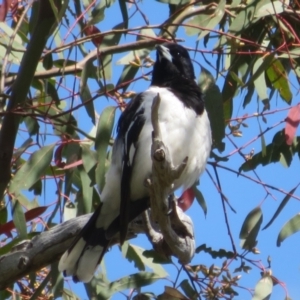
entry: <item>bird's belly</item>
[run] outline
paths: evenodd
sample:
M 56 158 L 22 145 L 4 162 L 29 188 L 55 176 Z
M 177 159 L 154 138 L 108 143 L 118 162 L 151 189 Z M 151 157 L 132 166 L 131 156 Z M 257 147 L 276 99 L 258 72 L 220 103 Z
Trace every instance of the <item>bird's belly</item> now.
M 180 101 L 176 100 L 172 105 L 161 94 L 161 103 L 159 109 L 159 124 L 163 141 L 169 152 L 169 156 L 174 167 L 182 163 L 182 162 L 188 156 L 188 162 L 182 174 L 174 183 L 174 190 L 180 187 L 187 188 L 191 186 L 199 177 L 204 170 L 211 148 L 211 133 L 210 126 L 206 111 L 202 115 L 198 115 L 192 110 L 185 107 Z M 152 166 L 151 155 L 152 133 L 152 125 L 150 119 L 146 119 L 144 127 L 140 135 L 132 175 L 131 186 L 132 200 L 138 199 L 147 195 L 147 190 L 143 182 L 151 175 Z M 145 106 L 145 110 L 151 109 L 150 104 Z M 150 115 L 150 113 L 145 113 L 145 115 Z

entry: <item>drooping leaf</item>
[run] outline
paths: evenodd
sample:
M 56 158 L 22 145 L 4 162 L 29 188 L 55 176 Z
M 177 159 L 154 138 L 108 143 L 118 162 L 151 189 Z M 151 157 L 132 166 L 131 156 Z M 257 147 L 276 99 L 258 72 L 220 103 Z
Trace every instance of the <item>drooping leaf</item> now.
M 45 146 L 38 150 L 33 153 L 30 157 L 27 162 L 26 161 L 18 171 L 12 180 L 9 189 L 10 193 L 18 195 L 22 189 L 28 189 L 34 185 L 44 174 L 46 169 L 50 165 L 53 153 L 54 144 Z
M 261 137 L 260 136 L 261 140 L 261 146 L 262 150 L 261 152 L 263 157 L 267 156 L 266 155 L 266 144 L 265 140 L 264 135 L 262 132 L 261 126 L 259 121 L 258 119 L 258 123 Z
M 80 300 L 79 296 L 77 296 L 74 292 L 67 289 L 63 289 L 62 298 L 62 300 Z
M 145 250 L 143 253 L 143 254 L 146 258 L 150 258 L 151 259 L 153 263 L 160 264 L 171 264 L 172 262 L 171 258 L 164 255 L 154 250 Z
M 110 7 L 115 1 L 116 0 L 107 0 L 105 1 L 101 1 L 97 2 L 98 4 L 97 3 L 94 7 L 93 5 L 93 10 L 91 11 L 90 18 L 88 23 L 91 24 L 97 24 L 104 20 L 105 18 L 105 9 Z M 90 4 L 89 2 L 88 4 Z
M 273 281 L 271 277 L 269 276 L 263 276 L 259 281 L 255 287 L 254 296 L 253 294 L 252 300 L 266 300 L 270 299 L 271 294 L 273 289 Z
M 27 237 L 27 229 L 25 216 L 22 208 L 19 202 L 20 201 L 15 200 L 11 203 L 13 203 L 12 212 L 12 216 L 14 224 L 18 232 L 18 236 L 22 239 L 26 239 Z
M 253 69 L 253 73 L 251 77 L 251 81 L 254 80 L 254 85 L 260 99 L 260 100 L 264 100 L 268 99 L 267 88 L 267 86 L 265 78 L 265 68 L 270 65 L 270 60 L 274 57 L 267 56 L 266 60 L 262 57 L 258 57 L 258 58 L 254 64 Z
M 128 13 L 126 5 L 126 1 L 124 0 L 118 0 L 123 20 L 124 28 L 127 29 L 128 29 L 128 22 L 129 18 L 128 17 Z
M 96 168 L 96 181 L 99 188 L 101 190 L 103 189 L 105 182 L 105 166 L 107 150 L 111 136 L 114 122 L 116 107 L 106 107 L 103 111 L 98 122 L 97 131 L 95 139 L 95 148 L 98 155 L 98 164 Z
M 269 67 L 266 71 L 266 73 L 271 83 L 278 92 L 283 100 L 290 104 L 292 99 L 292 95 L 289 84 L 289 80 L 285 70 L 282 64 L 279 59 L 274 59 L 270 66 Z M 275 2 L 279 2 L 281 1 L 277 1 Z
M 25 211 L 24 217 L 25 215 L 25 221 L 27 222 L 32 220 L 44 213 L 48 207 L 46 206 L 39 206 L 41 207 L 34 208 L 26 212 Z M 15 228 L 15 225 L 13 221 L 10 221 L 6 223 L 1 225 L 0 226 L 0 234 L 6 234 Z
M 206 218 L 207 212 L 207 207 L 206 202 L 200 190 L 197 189 L 196 186 L 193 186 L 193 191 L 198 203 L 202 209 L 204 213 L 204 214 Z
M 285 6 L 284 2 L 280 1 L 275 1 L 269 2 L 268 0 L 268 3 L 264 4 L 258 8 L 255 12 L 255 18 L 260 18 L 274 14 L 276 15 L 282 13 L 284 10 L 284 6 Z
M 94 70 L 92 61 L 91 60 L 86 62 L 83 69 L 81 74 L 80 87 L 80 97 L 82 101 L 85 105 L 84 106 L 86 110 L 88 115 L 91 119 L 92 123 L 95 124 L 95 114 L 94 105 L 92 100 L 92 96 L 89 89 L 87 82 L 89 77 L 91 76 L 91 72 Z
M 92 212 L 92 207 L 93 191 L 93 187 L 91 184 L 91 180 L 82 165 L 80 166 L 78 166 L 78 168 L 81 180 L 83 197 L 83 207 L 84 209 L 83 213 L 86 214 Z
M 96 183 L 96 181 L 95 176 L 96 178 L 95 170 L 97 166 L 97 154 L 96 152 L 91 150 L 89 145 L 81 144 L 82 152 L 82 158 L 83 166 L 91 181 L 90 185 L 95 185 Z
M 181 292 L 174 288 L 167 286 L 165 286 L 165 288 L 164 293 L 158 296 L 157 299 L 160 300 L 190 300 L 184 296 Z
M 225 258 L 230 259 L 235 258 L 236 255 L 231 251 L 228 251 L 224 249 L 214 250 L 210 247 L 207 247 L 206 244 L 203 244 L 197 247 L 195 252 L 198 253 L 202 251 L 203 251 L 206 253 L 210 254 L 212 258 L 216 259 L 217 258 Z
M 292 145 L 296 132 L 300 122 L 300 106 L 298 103 L 297 105 L 293 107 L 289 110 L 287 118 L 286 117 L 285 136 L 287 145 Z
M 149 285 L 163 278 L 165 278 L 159 275 L 152 272 L 139 272 L 122 278 L 110 283 L 111 284 L 107 285 L 105 291 L 102 286 L 97 292 L 97 300 L 98 299 L 108 299 L 112 294 L 125 290 L 125 289 L 138 288 Z M 105 293 L 106 298 L 100 296 L 103 292 Z M 102 298 L 99 298 L 98 298 L 99 296 Z
M 227 121 L 230 119 L 231 119 L 233 110 L 233 98 L 236 92 L 237 84 L 237 83 L 232 76 L 232 72 L 228 72 L 227 77 L 226 75 L 225 81 L 223 87 L 222 93 L 223 105 L 224 116 L 224 120 Z M 234 70 L 235 69 L 231 70 L 234 71 Z
M 300 231 L 300 213 L 293 217 L 286 223 L 285 223 L 280 232 L 277 239 L 277 246 L 279 247 L 284 240 L 288 237 L 297 232 Z
M 147 258 L 147 257 L 143 255 L 144 250 L 140 247 L 130 244 L 127 249 L 125 256 L 129 261 L 133 261 L 135 263 L 135 267 L 136 267 L 141 271 L 145 271 L 147 266 L 153 270 L 153 272 L 159 275 L 163 278 L 168 276 L 168 274 L 164 269 L 159 263 L 154 263 L 152 259 L 153 258 Z
M 0 233 L 1 235 L 1 231 L 2 225 L 6 224 L 7 220 L 8 213 L 7 211 L 7 207 L 1 204 L 3 203 L 0 201 L 1 208 L 0 209 Z
M 50 275 L 51 273 L 51 278 L 50 280 L 52 289 L 51 292 L 53 293 L 54 299 L 56 299 L 62 296 L 63 287 L 64 283 L 63 275 L 62 273 L 58 271 L 58 262 L 55 262 L 51 264 L 51 268 Z
M 84 27 L 83 31 L 87 37 L 92 35 L 99 34 L 102 32 L 94 25 L 88 25 Z M 98 35 L 100 36 L 93 37 L 91 40 L 93 44 L 97 47 L 101 47 L 100 46 L 102 43 L 103 39 L 103 35 Z
M 299 184 L 297 186 L 290 191 L 288 195 L 287 194 L 281 202 L 276 211 L 269 222 L 264 226 L 262 230 L 263 230 L 269 227 L 274 221 L 283 209 L 290 199 L 291 197 L 294 193 L 297 188 L 298 188 Z
M 249 213 L 246 217 L 243 223 L 239 236 L 241 240 L 241 247 L 244 249 L 249 250 L 253 249 L 256 245 L 256 240 L 260 227 L 262 223 L 263 219 L 262 211 L 260 207 L 256 207 L 251 211 Z
M 226 0 L 221 0 L 218 4 L 218 5 L 213 14 L 211 12 L 209 6 L 206 13 L 206 10 L 192 18 L 186 23 L 186 25 L 190 25 L 192 27 L 186 26 L 185 29 L 187 35 L 191 35 L 198 34 L 198 40 L 199 40 L 204 37 L 212 31 L 219 23 L 223 17 L 224 16 Z
M 191 285 L 188 279 L 184 279 L 180 284 L 180 286 L 184 292 L 188 297 L 190 299 L 197 299 L 198 297 L 198 293 Z
M 225 125 L 223 107 L 223 98 L 218 86 L 216 85 L 215 80 L 211 73 L 202 66 L 201 73 L 199 79 L 199 84 L 201 89 L 205 96 L 205 107 L 208 113 L 212 130 L 213 148 L 217 148 L 221 152 L 224 150 L 225 146 L 222 141 L 225 136 Z
M 185 190 L 182 194 L 178 199 L 177 202 L 179 207 L 184 211 L 188 210 L 193 203 L 194 201 L 195 196 L 194 192 L 192 188 L 188 188 L 190 189 Z
M 33 295 L 32 295 L 30 299 L 33 300 L 39 299 L 38 298 L 43 291 L 47 285 L 51 278 L 51 272 L 48 273 L 48 274 L 43 280 L 35 291 Z

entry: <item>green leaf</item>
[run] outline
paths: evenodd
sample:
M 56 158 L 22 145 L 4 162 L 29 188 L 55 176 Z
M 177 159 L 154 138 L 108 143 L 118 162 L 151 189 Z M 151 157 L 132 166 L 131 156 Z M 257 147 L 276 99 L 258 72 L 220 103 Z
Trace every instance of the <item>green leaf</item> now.
M 256 207 L 248 214 L 243 223 L 239 236 L 241 240 L 241 247 L 244 249 L 249 250 L 253 249 L 256 245 L 256 240 L 260 227 L 262 223 L 263 219 L 262 211 L 260 207 Z
M 108 0 L 104 1 L 100 1 L 97 5 L 93 6 L 94 8 L 91 13 L 90 18 L 88 23 L 91 24 L 96 24 L 104 20 L 105 16 L 104 11 L 105 13 L 105 9 L 110 7 L 115 1 L 116 0 Z M 90 4 L 89 2 L 88 4 Z
M 265 157 L 267 153 L 266 152 L 266 144 L 264 136 L 262 133 L 261 125 L 260 124 L 259 119 L 258 122 L 261 138 L 261 146 L 262 150 L 261 152 L 263 157 Z
M 105 167 L 107 150 L 111 136 L 113 127 L 116 108 L 111 106 L 105 108 L 102 113 L 98 122 L 97 131 L 95 139 L 95 148 L 98 155 L 98 164 L 96 168 L 96 181 L 100 191 L 103 189 L 105 182 L 105 175 L 106 171 Z
M 195 195 L 196 199 L 198 203 L 202 209 L 204 213 L 204 214 L 206 218 L 207 212 L 207 207 L 206 202 L 200 190 L 199 191 L 195 185 L 193 187 L 193 191 Z
M 224 120 L 227 121 L 230 119 L 231 119 L 233 110 L 233 99 L 236 92 L 237 87 L 237 83 L 232 76 L 232 72 L 228 72 L 227 77 L 226 75 L 224 86 L 223 84 L 222 96 L 223 102 Z M 231 70 L 234 71 L 234 69 Z
M 51 264 L 51 272 L 50 270 L 51 278 L 51 285 L 52 289 L 51 291 L 54 297 L 54 299 L 56 299 L 62 296 L 63 287 L 64 285 L 64 279 L 62 273 L 58 271 L 58 262 L 56 262 Z
M 128 13 L 127 9 L 126 2 L 125 0 L 118 0 L 119 4 L 122 15 L 124 27 L 126 29 L 128 29 Z
M 0 211 L 0 227 L 7 222 L 7 217 L 8 215 L 7 208 L 6 206 L 2 206 L 1 200 L 0 202 L 1 206 Z
M 28 189 L 34 185 L 45 173 L 46 168 L 47 169 L 51 162 L 53 151 L 55 145 L 53 144 L 44 147 L 34 152 L 30 157 L 27 162 L 24 163 L 13 178 L 9 187 L 9 192 L 16 195 L 15 196 L 19 195 L 22 189 Z
M 186 25 L 190 25 L 193 27 L 186 26 L 185 29 L 187 35 L 190 35 L 199 34 L 198 39 L 199 40 L 204 37 L 212 31 L 219 23 L 222 19 L 224 15 L 225 11 L 225 7 L 226 1 L 224 0 L 220 0 L 222 1 L 219 1 L 218 5 L 213 14 L 211 13 L 210 6 L 207 11 L 204 11 L 200 14 L 193 17 L 186 23 Z
M 80 300 L 80 298 L 73 292 L 67 289 L 63 289 L 62 298 L 64 300 Z
M 96 177 L 95 170 L 97 166 L 97 154 L 96 152 L 91 150 L 89 145 L 81 144 L 82 152 L 82 156 L 83 166 L 86 172 L 91 180 L 91 185 L 95 185 L 96 182 L 95 175 Z
M 50 280 L 51 276 L 51 272 L 49 272 L 47 276 L 46 276 L 38 287 L 35 291 L 33 295 L 31 296 L 30 300 L 34 300 L 38 299 L 38 298 L 44 289 L 47 285 Z
M 170 286 L 165 286 L 165 289 L 163 294 L 159 295 L 154 299 L 161 300 L 190 300 L 184 296 L 184 295 L 175 288 L 169 287 Z
M 276 90 L 278 90 L 279 94 L 280 94 L 281 98 L 289 104 L 291 103 L 292 97 L 293 96 L 289 85 L 289 80 L 285 70 L 282 64 L 279 59 L 274 59 L 272 63 L 268 69 L 266 71 L 268 77 L 271 83 Z
M 87 173 L 82 165 L 81 164 L 78 168 L 81 180 L 83 197 L 83 206 L 84 210 L 83 213 L 86 214 L 92 212 L 92 208 L 93 190 L 93 186 L 91 186 L 91 180 Z
M 212 248 L 211 247 L 207 247 L 206 244 L 202 244 L 196 248 L 196 253 L 203 251 L 206 253 L 210 254 L 213 259 L 219 258 L 223 259 L 222 258 L 232 259 L 236 257 L 235 253 L 231 252 L 233 251 L 228 251 L 224 249 L 220 249 L 216 251 L 217 250 L 212 250 Z
M 18 236 L 22 239 L 27 239 L 27 229 L 25 216 L 21 205 L 20 204 L 18 200 L 14 200 L 12 201 L 13 205 L 12 210 L 12 215 L 13 221 L 18 232 Z
M 300 213 L 299 213 L 292 218 L 286 223 L 285 223 L 280 232 L 277 239 L 277 246 L 279 247 L 284 240 L 288 237 L 297 232 L 300 231 Z
M 261 6 L 255 13 L 255 18 L 261 18 L 267 16 L 280 14 L 285 10 L 284 5 L 285 7 L 285 3 L 281 1 L 267 1 L 270 3 L 267 3 Z
M 198 292 L 194 290 L 194 289 L 191 285 L 188 279 L 184 279 L 180 284 L 179 286 L 181 287 L 184 292 L 188 297 L 188 298 L 192 300 L 193 299 L 197 299 L 199 295 L 198 296 Z
M 171 264 L 172 262 L 171 258 L 164 255 L 154 250 L 145 250 L 143 253 L 143 255 L 147 258 L 151 258 L 153 262 L 153 263 L 160 264 Z
M 252 300 L 267 300 L 270 298 L 273 288 L 273 281 L 271 277 L 269 276 L 265 276 L 261 278 L 255 287 L 254 296 L 253 294 Z
M 271 58 L 269 54 L 265 60 L 263 57 L 258 57 L 258 58 L 254 64 L 253 69 L 253 73 L 251 78 L 248 83 L 248 84 L 252 83 L 252 80 L 254 80 L 254 85 L 258 94 L 259 98 L 262 100 L 268 99 L 267 88 L 265 77 L 265 71 L 266 67 L 268 67 L 270 63 L 270 59 L 273 59 L 273 54 Z
M 82 101 L 85 105 L 84 106 L 86 110 L 88 115 L 91 119 L 93 124 L 95 124 L 95 114 L 94 105 L 92 100 L 92 96 L 89 89 L 87 82 L 88 79 L 91 75 L 91 73 L 94 69 L 92 60 L 88 60 L 85 64 L 81 74 L 80 87 L 80 97 Z
M 130 261 L 132 261 L 135 263 L 135 267 L 136 267 L 141 271 L 145 271 L 146 267 L 146 266 L 152 269 L 154 273 L 158 274 L 162 277 L 166 277 L 169 275 L 159 263 L 154 263 L 152 259 L 153 258 L 147 258 L 147 257 L 143 255 L 144 249 L 140 247 L 130 244 L 128 247 L 127 252 L 125 257 Z
M 101 70 L 99 76 L 104 78 L 108 80 L 112 78 L 112 61 L 113 55 L 109 54 L 105 55 L 101 55 L 101 62 L 99 63 L 102 68 L 103 66 L 103 70 Z M 113 34 L 108 34 L 104 36 L 101 45 L 103 47 L 108 47 L 116 45 L 118 45 L 122 35 L 122 33 L 118 33 L 114 32 Z M 124 28 L 123 27 L 123 23 L 113 26 L 112 30 L 116 30 Z M 114 88 L 113 84 L 112 86 L 112 90 Z M 108 90 L 110 89 L 109 87 Z
M 165 276 L 161 276 L 155 273 L 151 272 L 138 272 L 140 273 L 133 274 L 122 278 L 116 281 L 112 282 L 109 286 L 109 290 L 113 293 L 114 293 L 127 289 L 135 288 L 135 289 L 152 284 L 153 283 L 160 279 L 165 278 Z
M 35 135 L 39 133 L 39 129 L 40 127 L 38 123 L 37 119 L 28 116 L 23 119 L 26 127 L 30 136 L 31 136 Z
M 210 121 L 212 131 L 213 147 L 218 149 L 221 153 L 224 149 L 225 145 L 222 141 L 225 136 L 225 125 L 223 107 L 223 98 L 218 86 L 216 84 L 214 78 L 210 72 L 203 67 L 202 66 L 201 73 L 199 79 L 199 84 L 201 89 L 205 96 L 205 105 Z
M 297 188 L 298 188 L 299 184 L 297 186 L 290 191 L 288 195 L 287 194 L 281 202 L 273 216 L 269 222 L 264 226 L 262 230 L 263 230 L 269 227 L 277 217 L 283 209 L 290 199 L 291 197 L 294 193 Z
M 190 2 L 189 0 L 157 0 L 158 2 L 174 5 L 184 5 Z
M 0 299 L 3 300 L 10 299 L 8 298 L 12 299 L 11 296 L 12 298 L 12 294 L 11 290 L 12 292 L 14 288 L 14 285 L 12 284 L 10 285 L 5 289 L 1 290 L 0 291 Z

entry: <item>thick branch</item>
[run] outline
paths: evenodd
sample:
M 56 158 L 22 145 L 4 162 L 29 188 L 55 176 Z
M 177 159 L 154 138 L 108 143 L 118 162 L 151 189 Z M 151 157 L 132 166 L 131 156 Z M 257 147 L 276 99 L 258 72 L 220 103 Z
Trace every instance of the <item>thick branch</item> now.
M 163 143 L 160 132 L 158 120 L 158 110 L 160 102 L 160 98 L 158 94 L 153 103 L 152 110 L 152 122 L 153 128 L 152 147 L 151 151 L 153 164 L 152 169 L 152 179 L 147 181 L 151 200 L 151 214 L 153 219 L 158 222 L 163 239 L 167 244 L 173 255 L 177 256 L 181 263 L 186 264 L 190 262 L 195 252 L 195 242 L 194 237 L 193 224 L 190 218 L 182 212 L 182 210 L 176 205 L 174 201 L 170 204 L 169 196 L 173 188 L 173 183 L 182 173 L 186 165 L 188 158 L 185 159 L 179 166 L 175 167 L 173 166 L 169 156 L 169 152 Z M 159 240 L 156 234 L 155 236 L 155 241 Z M 148 230 L 148 238 L 149 236 L 152 231 Z M 154 247 L 157 243 L 153 241 Z M 169 212 L 171 208 L 171 214 Z
M 23 241 L 18 245 L 13 248 L 11 252 L 0 257 L 0 290 L 4 289 L 32 271 L 34 272 L 58 260 L 64 251 L 65 252 L 69 247 L 74 239 L 79 233 L 82 228 L 87 222 L 91 216 L 91 214 L 87 214 L 87 215 L 76 217 L 54 227 L 48 231 L 43 232 L 30 240 Z M 127 239 L 131 239 L 140 233 L 145 233 L 144 226 L 140 217 L 129 224 Z M 114 238 L 111 244 L 115 244 L 119 243 L 118 239 Z
M 23 241 L 20 245 L 16 247 L 8 254 L 0 257 L 0 291 L 32 271 L 36 271 L 47 265 L 48 265 L 58 260 L 61 255 L 70 245 L 73 239 L 79 232 L 83 226 L 88 220 L 91 215 L 90 214 L 75 218 L 54 227 L 48 231 L 43 232 L 31 240 Z

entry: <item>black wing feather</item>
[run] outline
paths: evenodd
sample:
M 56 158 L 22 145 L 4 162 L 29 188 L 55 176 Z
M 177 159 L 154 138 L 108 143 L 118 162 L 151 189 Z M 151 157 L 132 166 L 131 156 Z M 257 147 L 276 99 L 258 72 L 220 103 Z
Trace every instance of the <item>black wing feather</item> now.
M 127 233 L 128 225 L 130 221 L 130 210 L 131 192 L 130 188 L 131 184 L 131 179 L 132 171 L 134 163 L 135 154 L 137 150 L 137 142 L 141 131 L 145 123 L 144 110 L 141 106 L 143 99 L 142 94 L 139 94 L 130 102 L 120 118 L 118 125 L 118 136 L 123 137 L 123 161 L 121 183 L 120 216 L 119 220 L 120 222 L 120 242 L 121 244 L 125 241 Z M 132 158 L 130 157 L 132 154 Z

